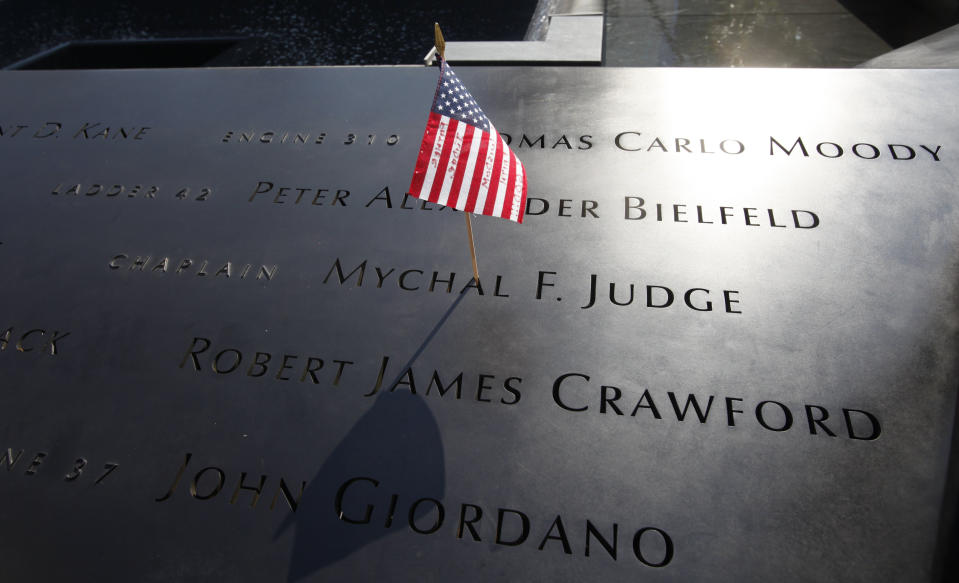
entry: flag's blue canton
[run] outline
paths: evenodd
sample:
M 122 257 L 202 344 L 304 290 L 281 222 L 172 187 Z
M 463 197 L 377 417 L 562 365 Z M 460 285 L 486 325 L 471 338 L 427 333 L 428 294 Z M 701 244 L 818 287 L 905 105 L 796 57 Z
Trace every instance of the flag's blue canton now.
M 491 126 L 488 119 L 471 95 L 466 89 L 450 67 L 444 61 L 443 66 L 443 74 L 436 93 L 432 107 L 432 111 L 440 115 L 446 116 L 488 132 Z

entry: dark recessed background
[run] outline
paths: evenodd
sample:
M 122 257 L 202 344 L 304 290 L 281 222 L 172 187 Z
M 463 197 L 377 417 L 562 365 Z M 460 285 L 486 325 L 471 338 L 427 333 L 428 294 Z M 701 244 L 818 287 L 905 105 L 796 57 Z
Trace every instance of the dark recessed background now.
M 959 6 L 948 0 L 838 0 L 842 5 L 875 32 L 884 40 L 895 48 L 908 44 L 959 22 Z
M 522 40 L 535 7 L 536 0 L 491 0 L 460 2 L 429 0 L 405 0 L 401 2 L 381 0 L 341 2 L 328 1 L 180 0 L 129 2 L 102 0 L 71 2 L 47 0 L 0 0 L 0 67 L 7 67 L 71 41 L 118 41 L 160 39 L 185 39 L 189 42 L 116 44 L 82 43 L 31 63 L 38 68 L 84 68 L 210 66 L 284 66 L 382 64 L 418 64 L 433 45 L 432 22 L 439 21 L 447 38 L 453 40 Z

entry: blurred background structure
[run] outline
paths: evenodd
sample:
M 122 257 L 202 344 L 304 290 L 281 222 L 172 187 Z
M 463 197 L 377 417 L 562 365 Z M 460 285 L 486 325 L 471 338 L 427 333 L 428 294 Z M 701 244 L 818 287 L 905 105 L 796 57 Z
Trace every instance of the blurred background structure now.
M 0 68 L 84 68 L 230 66 L 381 65 L 419 64 L 431 45 L 432 21 L 441 22 L 448 40 L 497 42 L 548 39 L 550 24 L 558 16 L 586 14 L 602 17 L 601 60 L 605 66 L 792 67 L 853 67 L 939 32 L 938 40 L 924 47 L 951 47 L 959 32 L 945 30 L 959 23 L 959 0 L 538 0 L 487 0 L 450 3 L 433 0 L 355 0 L 347 2 L 296 0 L 178 0 L 131 2 L 99 0 L 77 3 L 52 0 L 0 0 Z M 553 41 L 550 52 L 561 51 L 569 36 Z

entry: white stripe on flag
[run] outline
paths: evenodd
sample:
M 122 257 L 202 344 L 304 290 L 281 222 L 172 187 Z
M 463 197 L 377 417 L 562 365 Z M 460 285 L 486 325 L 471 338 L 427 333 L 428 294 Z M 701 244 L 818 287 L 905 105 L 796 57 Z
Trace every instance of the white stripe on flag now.
M 440 159 L 447 132 L 449 118 L 445 116 L 440 116 L 440 122 L 432 146 L 431 154 L 423 184 L 420 191 L 420 197 L 428 199 L 432 188 L 432 185 Z
M 500 137 L 499 139 L 502 143 L 503 155 L 500 174 L 498 178 L 499 183 L 496 192 L 496 197 L 493 209 L 493 216 L 501 216 L 505 198 L 508 192 L 508 176 L 513 156 L 504 140 Z
M 456 170 L 459 164 L 459 158 L 461 154 L 464 133 L 467 126 L 465 123 L 456 121 L 455 129 L 452 146 L 445 173 L 440 193 L 438 198 L 437 203 L 445 206 L 447 204 L 451 187 L 455 178 Z
M 499 146 L 499 135 L 490 123 L 490 133 L 488 140 L 487 152 L 479 189 L 474 207 L 477 211 L 482 214 L 489 189 L 497 150 Z
M 523 166 L 517 159 L 516 168 L 516 179 L 514 185 L 513 199 L 510 214 L 510 219 L 516 221 L 518 220 L 521 208 L 522 200 L 522 188 L 524 176 L 524 171 Z
M 476 128 L 472 135 L 469 147 L 469 154 L 455 208 L 459 210 L 464 210 L 468 202 L 468 195 L 473 179 L 473 174 L 481 143 L 483 132 Z

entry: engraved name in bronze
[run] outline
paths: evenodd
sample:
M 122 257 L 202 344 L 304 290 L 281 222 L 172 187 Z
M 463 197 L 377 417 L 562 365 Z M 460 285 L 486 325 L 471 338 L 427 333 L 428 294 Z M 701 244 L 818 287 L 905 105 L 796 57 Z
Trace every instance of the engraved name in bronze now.
M 70 336 L 71 332 L 54 329 L 22 327 L 15 326 L 7 328 L 0 333 L 0 352 L 10 349 L 20 353 L 30 353 L 56 355 L 60 353 L 58 342 Z
M 145 139 L 152 127 L 148 126 L 126 125 L 119 125 L 102 122 L 86 122 L 70 124 L 58 121 L 50 121 L 35 123 L 4 123 L 0 120 L 0 138 L 21 139 L 61 139 L 88 141 L 98 140 L 103 141 L 141 141 Z
M 380 145 L 393 146 L 399 142 L 400 136 L 394 133 L 387 134 L 372 132 L 338 132 L 282 129 L 250 129 L 246 130 L 227 130 L 219 140 L 223 143 L 270 145 L 307 146 L 311 145 L 340 146 L 376 146 Z
M 218 498 L 228 482 L 236 484 L 228 500 L 229 504 L 234 505 L 243 498 L 249 498 L 249 508 L 255 508 L 268 484 L 272 485 L 276 481 L 265 474 L 260 474 L 258 479 L 248 480 L 247 475 L 254 475 L 242 470 L 237 479 L 228 478 L 228 471 L 218 466 L 209 465 L 196 470 L 192 467 L 187 471 L 193 457 L 192 453 L 187 452 L 182 462 L 175 471 L 171 484 L 160 497 L 154 498 L 155 502 L 165 502 L 173 497 L 185 475 L 190 476 L 188 489 L 189 497 L 197 500 L 206 501 Z M 302 481 L 296 495 L 289 484 L 296 484 L 279 477 L 277 485 L 269 507 L 271 511 L 284 502 L 291 512 L 296 512 L 298 505 L 307 485 L 307 481 Z
M 127 184 L 104 182 L 93 182 L 89 183 L 75 182 L 60 182 L 50 191 L 50 195 L 68 198 L 81 198 L 130 199 L 153 200 L 159 199 L 188 200 L 199 202 L 207 201 L 213 193 L 213 188 L 209 186 L 185 186 L 163 187 L 157 185 L 143 184 Z
M 269 282 L 275 277 L 278 271 L 278 265 L 244 263 L 226 260 L 195 259 L 188 257 L 177 257 L 153 255 L 138 255 L 121 253 L 114 256 L 107 264 L 109 269 L 119 272 L 135 272 L 152 274 L 157 276 L 170 275 L 177 277 L 193 276 Z
M 104 463 L 101 468 L 93 469 L 100 464 L 91 464 L 87 457 L 76 457 L 64 464 L 60 464 L 60 456 L 51 456 L 51 452 L 47 450 L 35 450 L 33 454 L 23 455 L 27 451 L 23 448 L 15 449 L 9 446 L 4 452 L 0 452 L 0 465 L 5 465 L 8 474 L 23 470 L 22 475 L 27 476 L 35 476 L 42 471 L 44 475 L 52 476 L 64 482 L 73 483 L 86 482 L 93 478 L 93 485 L 99 485 L 119 467 L 119 463 L 113 462 Z M 54 463 L 49 463 L 49 457 L 54 457 Z
M 618 522 L 605 523 L 581 517 L 574 518 L 554 512 L 539 516 L 528 510 L 474 503 L 443 501 L 438 494 L 417 497 L 390 491 L 389 484 L 371 476 L 355 476 L 344 481 L 337 490 L 333 504 L 333 511 L 339 520 L 360 528 L 391 528 L 395 525 L 420 535 L 444 535 L 475 542 L 485 542 L 507 547 L 527 546 L 549 553 L 599 555 L 615 561 L 629 556 L 646 567 L 661 568 L 668 566 L 675 558 L 675 546 L 671 536 L 663 529 L 653 526 L 627 527 L 621 529 Z

